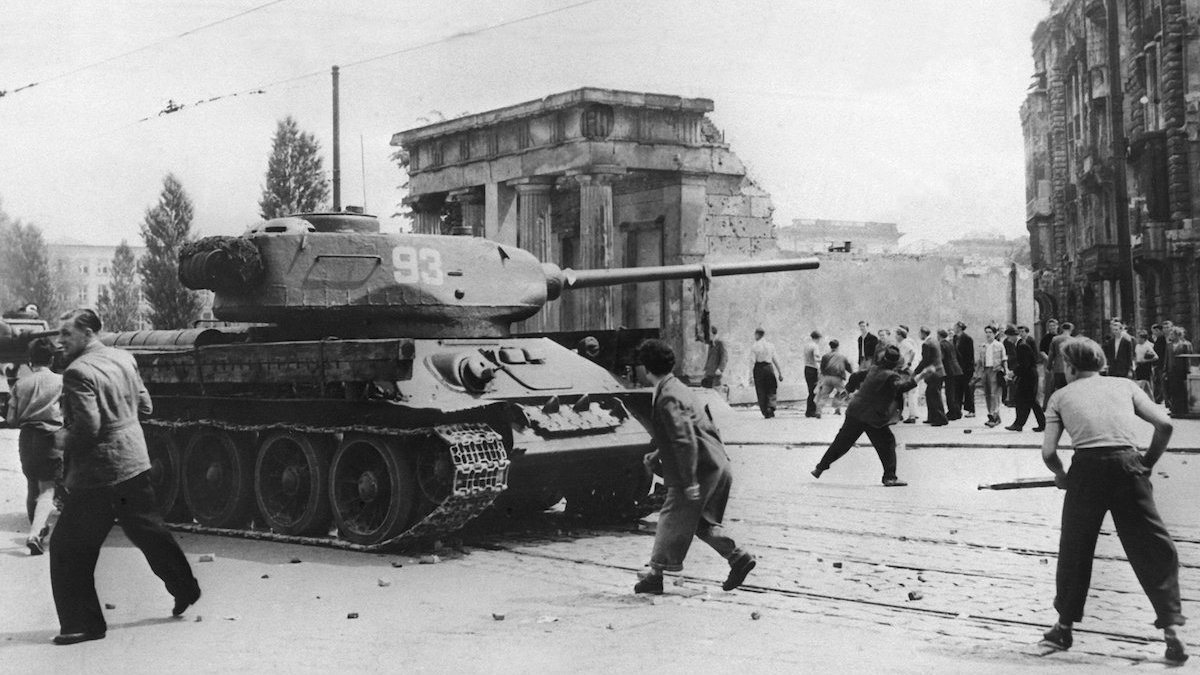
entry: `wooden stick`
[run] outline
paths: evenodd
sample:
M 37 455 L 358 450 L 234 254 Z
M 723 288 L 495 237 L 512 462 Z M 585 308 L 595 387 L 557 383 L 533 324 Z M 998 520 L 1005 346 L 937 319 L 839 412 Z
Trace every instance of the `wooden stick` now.
M 1026 489 L 1030 488 L 1051 487 L 1055 487 L 1055 481 L 1053 477 L 1046 478 L 1040 477 L 1031 477 L 1029 478 L 1016 478 L 1006 482 L 988 483 L 979 484 L 977 489 L 982 490 L 986 489 L 995 490 Z

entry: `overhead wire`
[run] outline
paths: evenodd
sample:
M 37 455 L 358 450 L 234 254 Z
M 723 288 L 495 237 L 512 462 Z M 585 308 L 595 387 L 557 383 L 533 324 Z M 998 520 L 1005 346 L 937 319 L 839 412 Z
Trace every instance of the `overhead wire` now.
M 337 67 L 343 70 L 357 66 L 429 48 L 456 40 L 476 35 L 600 2 L 605 0 L 581 0 L 574 3 L 466 30 L 385 53 L 341 64 Z M 241 96 L 266 94 L 268 89 L 306 79 L 326 75 L 330 71 L 322 69 L 273 81 L 247 89 L 200 99 L 190 104 L 179 103 L 170 98 L 164 108 L 153 114 L 146 116 L 119 129 L 124 129 L 166 115 L 178 112 L 186 108 L 195 107 L 220 100 Z
M 0 97 L 10 94 L 14 94 L 40 85 L 66 78 L 79 73 L 132 55 L 199 32 L 289 0 L 272 0 L 243 11 L 153 42 L 141 46 L 131 50 L 80 66 L 62 73 L 17 87 L 10 91 L 0 90 Z

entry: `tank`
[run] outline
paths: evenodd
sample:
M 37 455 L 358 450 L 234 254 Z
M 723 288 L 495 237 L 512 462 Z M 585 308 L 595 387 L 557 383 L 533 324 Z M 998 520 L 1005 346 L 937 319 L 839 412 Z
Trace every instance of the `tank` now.
M 630 386 L 604 368 L 545 337 L 513 336 L 510 328 L 571 289 L 669 279 L 690 279 L 817 268 L 816 259 L 582 271 L 561 269 L 518 248 L 475 237 L 380 233 L 377 219 L 359 214 L 304 214 L 262 222 L 240 237 L 211 237 L 189 244 L 180 254 L 179 276 L 188 288 L 214 290 L 213 314 L 224 324 L 174 331 L 144 331 L 104 334 L 105 343 L 132 351 L 154 402 L 154 414 L 144 421 L 157 499 L 168 520 L 210 530 L 375 550 L 454 531 L 489 508 L 544 508 L 565 496 L 569 508 L 586 514 L 632 514 L 652 487 L 641 460 L 652 444 L 645 425 L 653 391 Z

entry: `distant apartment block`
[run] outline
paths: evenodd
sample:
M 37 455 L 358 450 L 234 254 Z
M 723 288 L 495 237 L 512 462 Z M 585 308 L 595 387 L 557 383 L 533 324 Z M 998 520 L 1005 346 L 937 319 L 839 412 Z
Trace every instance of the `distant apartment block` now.
M 65 279 L 72 295 L 67 299 L 78 306 L 95 307 L 98 303 L 101 290 L 111 281 L 110 270 L 117 246 L 94 245 L 66 241 L 47 244 L 52 273 L 61 279 Z M 145 252 L 145 246 L 131 246 L 135 259 L 139 259 Z
M 777 229 L 778 246 L 781 250 L 805 253 L 818 253 L 834 251 L 868 254 L 896 253 L 899 249 L 899 240 L 902 234 L 895 223 L 815 219 L 794 219 L 790 226 L 782 226 Z

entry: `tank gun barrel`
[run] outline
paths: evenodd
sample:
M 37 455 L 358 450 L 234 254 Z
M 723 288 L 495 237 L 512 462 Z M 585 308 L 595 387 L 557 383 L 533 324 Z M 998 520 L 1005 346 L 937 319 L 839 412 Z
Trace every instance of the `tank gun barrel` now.
M 542 263 L 546 273 L 549 300 L 557 299 L 563 289 L 577 289 L 645 282 L 684 279 L 700 279 L 708 276 L 712 277 L 815 269 L 819 267 L 819 260 L 814 257 L 802 258 L 706 264 L 698 263 L 682 265 L 586 270 L 561 269 L 550 263 Z

